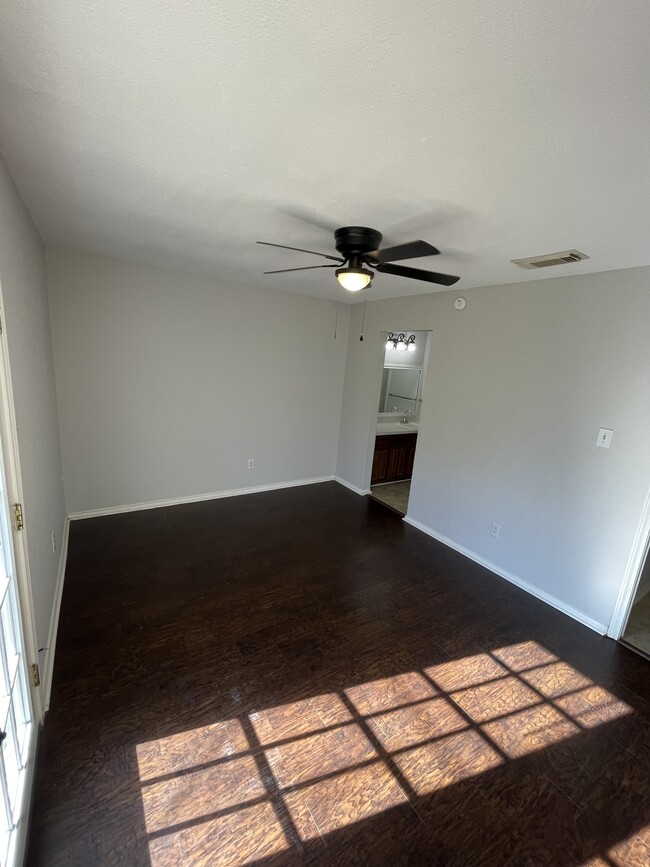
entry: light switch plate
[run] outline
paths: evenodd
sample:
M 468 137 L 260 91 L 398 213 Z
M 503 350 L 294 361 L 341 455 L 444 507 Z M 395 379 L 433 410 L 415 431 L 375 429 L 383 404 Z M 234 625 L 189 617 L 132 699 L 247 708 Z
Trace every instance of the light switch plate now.
M 599 431 L 596 443 L 596 445 L 605 448 L 609 448 L 611 444 L 613 434 L 613 430 L 609 429 L 605 429 L 601 428 Z

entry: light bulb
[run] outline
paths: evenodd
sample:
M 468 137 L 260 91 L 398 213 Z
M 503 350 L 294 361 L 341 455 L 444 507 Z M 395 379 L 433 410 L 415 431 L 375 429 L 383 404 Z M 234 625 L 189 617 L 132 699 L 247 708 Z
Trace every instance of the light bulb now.
M 400 338 L 397 343 L 396 349 L 399 351 L 406 351 L 407 349 L 407 345 L 402 336 Z
M 359 291 L 367 287 L 370 283 L 372 279 L 372 272 L 362 268 L 341 268 L 335 272 L 339 283 L 347 290 L 353 292 Z
M 390 351 L 391 350 L 394 348 L 393 342 L 390 340 L 388 340 L 385 347 L 386 351 Z
M 407 350 L 410 352 L 415 352 L 416 350 L 415 341 L 410 339 L 409 340 L 407 344 Z

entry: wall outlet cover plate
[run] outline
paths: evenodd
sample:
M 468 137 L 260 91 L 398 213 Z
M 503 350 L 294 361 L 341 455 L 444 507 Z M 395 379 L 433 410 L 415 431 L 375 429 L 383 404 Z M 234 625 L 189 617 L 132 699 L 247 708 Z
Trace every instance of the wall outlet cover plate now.
M 599 431 L 598 436 L 596 441 L 596 445 L 604 448 L 608 448 L 610 447 L 613 435 L 613 429 L 605 429 L 601 428 Z

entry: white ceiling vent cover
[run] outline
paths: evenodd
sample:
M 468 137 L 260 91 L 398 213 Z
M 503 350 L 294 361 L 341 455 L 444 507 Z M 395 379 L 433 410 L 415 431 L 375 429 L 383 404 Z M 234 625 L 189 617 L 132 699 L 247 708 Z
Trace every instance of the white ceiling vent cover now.
M 536 269 L 568 264 L 588 259 L 590 257 L 580 251 L 573 249 L 544 255 L 512 260 L 512 263 L 524 269 Z

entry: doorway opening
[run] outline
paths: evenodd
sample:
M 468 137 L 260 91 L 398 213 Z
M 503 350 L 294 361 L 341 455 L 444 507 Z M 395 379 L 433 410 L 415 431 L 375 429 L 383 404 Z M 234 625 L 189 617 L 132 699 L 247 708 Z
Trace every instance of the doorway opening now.
M 650 659 L 650 556 L 648 556 L 648 545 L 646 548 L 645 557 L 627 621 L 621 639 L 623 643 Z
M 385 332 L 385 346 L 376 424 L 369 497 L 403 517 L 407 513 L 416 452 L 423 398 L 425 375 L 429 357 L 431 332 L 401 329 Z
M 615 640 L 619 640 L 631 649 L 650 659 L 650 490 L 648 490 L 640 520 L 635 534 L 629 559 L 607 635 Z

